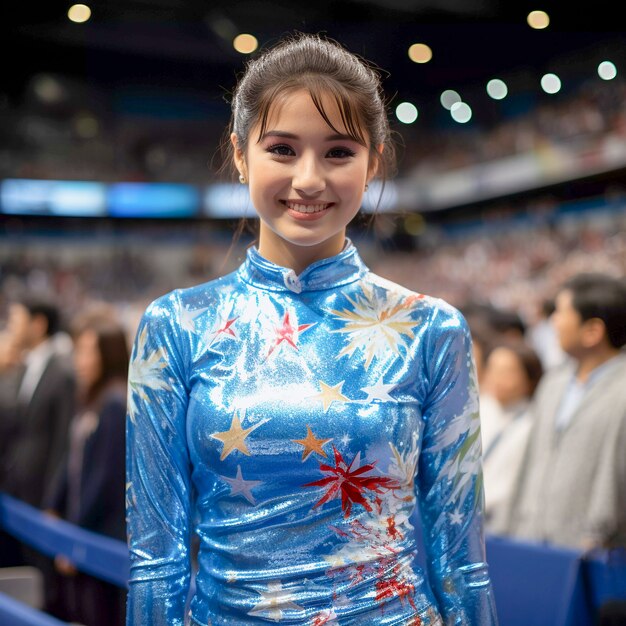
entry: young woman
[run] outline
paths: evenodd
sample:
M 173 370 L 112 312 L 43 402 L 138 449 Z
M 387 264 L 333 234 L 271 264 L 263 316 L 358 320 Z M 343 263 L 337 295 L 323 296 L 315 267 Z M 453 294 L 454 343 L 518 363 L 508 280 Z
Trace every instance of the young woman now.
M 74 360 L 78 390 L 78 409 L 71 424 L 68 454 L 64 467 L 47 507 L 50 512 L 86 529 L 119 539 L 125 539 L 124 450 L 128 349 L 126 331 L 116 320 L 100 314 L 90 314 L 77 321 L 74 336 Z M 117 586 L 77 570 L 72 563 L 60 555 L 54 560 L 59 577 L 59 618 L 89 626 L 120 626 L 124 623 L 125 591 Z
M 476 386 L 469 333 L 463 316 L 445 302 L 417 294 L 371 273 L 346 235 L 346 227 L 359 211 L 365 189 L 374 176 L 384 177 L 394 153 L 378 74 L 365 62 L 335 43 L 314 35 L 288 37 L 249 63 L 233 94 L 230 134 L 233 161 L 260 217 L 259 238 L 237 270 L 214 281 L 165 294 L 148 307 L 140 323 L 131 359 L 127 435 L 127 514 L 131 564 L 127 625 L 183 625 L 187 614 L 192 625 L 235 626 L 279 622 L 309 626 L 325 624 L 352 626 L 467 624 L 486 626 L 497 622 L 485 557 L 482 524 L 481 448 Z M 419 563 L 414 513 L 419 504 L 424 531 L 426 572 Z M 192 579 L 190 536 L 199 537 L 198 568 Z

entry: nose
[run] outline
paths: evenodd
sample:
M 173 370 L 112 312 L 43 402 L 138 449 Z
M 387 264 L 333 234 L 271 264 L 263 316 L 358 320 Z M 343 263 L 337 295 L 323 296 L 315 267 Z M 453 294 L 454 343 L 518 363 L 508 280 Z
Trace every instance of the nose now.
M 326 189 L 326 182 L 323 164 L 321 164 L 314 154 L 303 154 L 295 165 L 292 181 L 292 187 L 303 195 L 312 196 L 318 195 Z

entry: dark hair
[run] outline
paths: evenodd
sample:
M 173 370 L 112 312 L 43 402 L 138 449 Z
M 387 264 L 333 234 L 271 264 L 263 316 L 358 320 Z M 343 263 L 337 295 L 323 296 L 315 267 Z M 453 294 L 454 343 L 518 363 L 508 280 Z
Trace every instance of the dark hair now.
M 546 318 L 551 316 L 555 310 L 555 303 L 553 298 L 544 298 L 541 303 L 541 310 L 543 314 Z
M 493 346 L 492 352 L 499 348 L 504 348 L 514 353 L 518 359 L 527 377 L 529 384 L 529 397 L 532 397 L 543 375 L 544 371 L 543 365 L 540 358 L 535 349 L 523 341 L 514 341 L 501 341 Z
M 52 300 L 34 296 L 23 296 L 17 303 L 25 307 L 28 311 L 30 316 L 43 316 L 47 322 L 46 336 L 51 337 L 61 330 L 61 316 L 59 308 Z
M 480 324 L 491 330 L 495 337 L 513 332 L 523 338 L 526 332 L 526 325 L 520 315 L 514 311 L 500 308 L 488 303 L 469 301 L 459 307 L 471 326 Z
M 83 400 L 87 404 L 97 401 L 101 392 L 112 382 L 117 381 L 121 384 L 126 384 L 130 356 L 126 331 L 122 325 L 109 315 L 104 313 L 89 313 L 77 319 L 74 324 L 72 331 L 74 339 L 88 331 L 95 332 L 97 339 L 97 347 L 101 361 L 101 372 L 99 377 L 86 392 Z
M 608 340 L 613 347 L 618 349 L 623 347 L 626 343 L 626 283 L 624 279 L 600 273 L 581 273 L 567 280 L 561 287 L 561 291 L 570 291 L 572 295 L 572 306 L 580 315 L 583 321 L 595 318 L 600 319 L 604 323 Z
M 323 94 L 331 94 L 338 107 L 343 122 L 349 135 L 357 142 L 366 145 L 365 135 L 369 137 L 370 154 L 379 160 L 379 169 L 384 180 L 395 166 L 395 154 L 379 72 L 370 62 L 348 51 L 336 41 L 317 35 L 299 33 L 285 37 L 275 45 L 266 49 L 257 57 L 250 60 L 234 91 L 231 105 L 232 115 L 227 134 L 235 133 L 242 150 L 247 146 L 253 126 L 260 122 L 259 139 L 263 133 L 271 106 L 280 95 L 302 89 L 308 90 L 315 105 L 326 122 L 335 131 L 323 106 L 322 98 Z M 381 155 L 377 148 L 381 143 L 385 147 Z M 228 140 L 225 145 L 231 146 Z

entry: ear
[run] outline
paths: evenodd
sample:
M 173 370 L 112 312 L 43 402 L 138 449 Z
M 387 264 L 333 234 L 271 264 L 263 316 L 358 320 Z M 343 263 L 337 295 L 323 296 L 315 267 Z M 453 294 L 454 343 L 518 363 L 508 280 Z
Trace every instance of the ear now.
M 230 136 L 230 139 L 233 146 L 233 157 L 234 163 L 241 176 L 242 174 L 247 180 L 247 169 L 245 159 L 245 155 L 239 144 L 237 135 L 233 132 Z
M 377 174 L 380 166 L 380 155 L 382 155 L 384 148 L 384 144 L 380 144 L 376 149 L 377 154 L 370 153 L 367 178 L 368 185 Z

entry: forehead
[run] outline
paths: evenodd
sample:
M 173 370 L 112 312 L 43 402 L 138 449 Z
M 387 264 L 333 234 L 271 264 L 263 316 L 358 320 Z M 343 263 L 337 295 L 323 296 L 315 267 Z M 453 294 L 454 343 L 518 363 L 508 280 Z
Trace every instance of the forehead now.
M 328 123 L 316 105 L 311 94 L 308 89 L 302 88 L 285 92 L 270 102 L 267 111 L 267 130 L 279 124 L 284 123 L 295 122 L 303 118 L 311 122 L 315 121 L 324 123 L 327 127 L 332 128 Z M 326 116 L 335 128 L 342 132 L 346 131 L 339 106 L 334 96 L 328 92 L 322 91 L 318 96 L 319 105 Z
M 303 86 L 282 93 L 269 102 L 265 111 L 261 111 L 260 118 L 257 127 L 260 141 L 262 135 L 271 130 L 283 130 L 291 132 L 299 136 L 309 134 L 315 136 L 322 134 L 326 137 L 333 134 L 345 135 L 360 144 L 367 146 L 370 137 L 363 125 L 354 103 L 328 89 L 311 89 Z
M 509 365 L 519 363 L 519 359 L 517 355 L 514 351 L 507 347 L 503 346 L 499 346 L 494 348 L 489 356 L 489 360 L 490 364 Z
M 29 312 L 27 308 L 23 304 L 19 303 L 11 303 L 9 306 L 9 315 L 16 317 L 29 317 Z
M 572 291 L 568 289 L 564 289 L 557 294 L 555 301 L 556 307 L 562 310 L 573 309 L 573 295 Z

